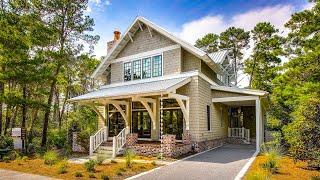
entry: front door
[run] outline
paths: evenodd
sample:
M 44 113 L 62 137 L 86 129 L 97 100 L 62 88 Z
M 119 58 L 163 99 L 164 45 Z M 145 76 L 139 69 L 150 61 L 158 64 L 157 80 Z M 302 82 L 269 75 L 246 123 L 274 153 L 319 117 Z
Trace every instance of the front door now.
M 132 132 L 138 134 L 138 138 L 151 138 L 151 119 L 148 112 L 143 110 L 144 111 L 133 111 L 132 114 Z
M 183 128 L 183 115 L 181 109 L 166 109 L 164 110 L 163 111 L 163 134 L 171 134 L 176 135 L 176 139 L 178 140 L 182 140 Z

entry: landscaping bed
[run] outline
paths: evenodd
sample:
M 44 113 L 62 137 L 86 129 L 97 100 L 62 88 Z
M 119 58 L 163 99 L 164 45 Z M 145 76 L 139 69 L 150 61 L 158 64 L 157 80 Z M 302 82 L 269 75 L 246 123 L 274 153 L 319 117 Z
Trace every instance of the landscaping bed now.
M 310 180 L 319 180 L 320 178 L 320 172 L 316 170 L 313 170 L 307 167 L 307 163 L 305 162 L 299 161 L 295 163 L 293 159 L 288 156 L 284 156 L 279 159 L 279 165 L 278 169 L 276 173 L 271 173 L 266 170 L 262 167 L 265 162 L 267 161 L 267 157 L 264 155 L 258 155 L 253 163 L 250 167 L 245 176 L 244 179 L 250 180 L 255 179 L 267 179 L 292 180 L 296 179 L 303 180 L 303 179 Z
M 113 162 L 106 164 L 96 165 L 93 172 L 89 172 L 83 164 L 68 163 L 64 173 L 61 173 L 61 166 L 59 162 L 53 165 L 48 165 L 44 163 L 44 159 L 40 158 L 27 158 L 22 160 L 20 159 L 4 162 L 0 162 L 0 169 L 8 169 L 28 173 L 35 174 L 57 178 L 62 179 L 74 179 L 81 178 L 86 179 L 90 178 L 105 179 L 123 179 L 157 167 L 157 165 L 153 163 L 134 163 L 128 168 L 125 162 L 121 163 L 121 162 L 117 163 Z

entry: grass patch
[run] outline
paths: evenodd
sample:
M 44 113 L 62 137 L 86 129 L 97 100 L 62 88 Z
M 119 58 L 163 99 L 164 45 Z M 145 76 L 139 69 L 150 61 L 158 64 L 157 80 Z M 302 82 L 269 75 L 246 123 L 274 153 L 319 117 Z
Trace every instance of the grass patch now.
M 318 177 L 320 176 L 320 172 L 315 170 L 308 169 L 307 167 L 307 163 L 305 162 L 299 161 L 295 163 L 291 157 L 285 156 L 280 157 L 278 161 L 279 166 L 278 167 L 276 173 L 272 174 L 269 170 L 263 168 L 264 164 L 268 163 L 268 158 L 266 155 L 262 154 L 258 156 L 257 156 L 255 160 L 251 166 L 250 167 L 244 178 L 244 179 L 249 180 L 266 180 L 270 179 L 275 180 L 290 180 L 294 179 L 305 180 L 309 180 L 313 178 L 311 177 Z
M 14 160 L 7 163 L 3 162 L 0 162 L 0 169 L 7 169 L 26 173 L 37 174 L 56 178 L 61 179 L 73 179 L 82 175 L 82 178 L 85 179 L 93 178 L 93 174 L 97 179 L 123 179 L 157 167 L 152 165 L 151 163 L 133 163 L 131 168 L 126 168 L 126 162 L 111 163 L 99 165 L 95 166 L 95 172 L 88 172 L 86 168 L 83 164 L 78 164 L 70 163 L 65 161 L 58 161 L 54 164 L 50 166 L 45 164 L 44 163 L 44 159 L 37 157 L 31 158 L 26 160 L 26 162 L 20 162 L 20 160 Z M 67 164 L 62 165 L 63 162 Z

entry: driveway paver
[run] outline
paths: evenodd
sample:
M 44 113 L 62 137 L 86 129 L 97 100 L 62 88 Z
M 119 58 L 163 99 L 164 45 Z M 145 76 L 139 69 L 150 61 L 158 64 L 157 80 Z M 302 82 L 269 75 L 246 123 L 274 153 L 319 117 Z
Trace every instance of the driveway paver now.
M 207 179 L 228 180 L 233 180 L 242 168 L 249 160 L 255 152 L 254 146 L 248 145 L 234 145 L 228 144 L 218 148 L 214 149 L 210 151 L 195 156 L 170 165 L 160 168 L 138 177 L 134 179 L 143 180 L 173 180 L 171 179 L 178 180 L 202 180 Z

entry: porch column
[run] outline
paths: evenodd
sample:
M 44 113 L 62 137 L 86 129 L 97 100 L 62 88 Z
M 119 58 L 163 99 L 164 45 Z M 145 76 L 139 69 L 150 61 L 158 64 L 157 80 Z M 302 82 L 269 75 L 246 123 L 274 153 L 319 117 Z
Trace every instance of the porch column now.
M 260 150 L 260 148 L 262 141 L 262 134 L 263 136 L 262 127 L 262 119 L 261 112 L 262 114 L 261 107 L 261 101 L 259 98 L 255 101 L 256 117 L 256 150 Z

